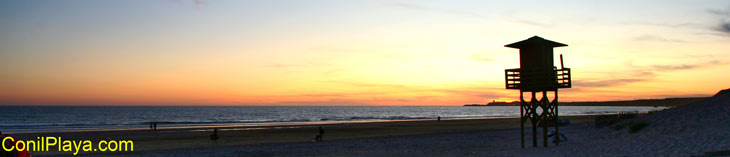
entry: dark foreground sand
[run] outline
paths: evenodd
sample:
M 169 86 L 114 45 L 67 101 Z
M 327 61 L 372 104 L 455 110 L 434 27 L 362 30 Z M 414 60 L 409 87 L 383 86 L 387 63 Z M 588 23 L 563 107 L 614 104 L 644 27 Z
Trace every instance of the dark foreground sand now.
M 517 130 L 518 132 L 508 135 L 502 135 L 517 140 L 502 140 L 507 137 L 491 138 L 474 137 L 474 140 L 483 142 L 499 144 L 519 144 L 519 119 L 515 118 L 499 118 L 495 119 L 445 119 L 440 121 L 430 120 L 395 121 L 354 123 L 304 125 L 254 126 L 218 126 L 220 139 L 216 142 L 210 141 L 210 128 L 183 128 L 161 129 L 156 132 L 145 130 L 95 131 L 21 134 L 13 135 L 22 139 L 34 139 L 41 136 L 48 136 L 61 137 L 65 139 L 82 139 L 97 142 L 101 140 L 134 140 L 134 152 L 80 152 L 79 155 L 163 155 L 171 153 L 178 155 L 230 155 L 234 156 L 263 154 L 278 155 L 333 155 L 342 154 L 337 152 L 350 152 L 357 156 L 357 151 L 352 151 L 348 148 L 339 150 L 334 148 L 329 148 L 324 153 L 321 147 L 330 145 L 348 147 L 360 147 L 342 145 L 348 143 L 360 145 L 371 145 L 366 143 L 360 143 L 351 141 L 382 141 L 383 147 L 388 147 L 387 143 L 396 142 L 402 139 L 431 137 L 432 138 L 440 138 L 462 134 L 479 134 L 509 130 Z M 570 119 L 574 125 L 593 122 L 595 116 L 587 115 L 585 116 L 564 116 L 560 118 Z M 317 126 L 322 126 L 325 131 L 324 142 L 313 144 L 312 140 L 317 133 Z M 71 152 L 51 152 L 31 152 L 34 156 L 41 155 L 71 155 Z M 464 143 L 466 142 L 436 140 L 432 142 L 445 143 Z M 300 152 L 285 147 L 305 148 L 308 146 L 312 146 Z M 407 150 L 421 150 L 421 147 L 401 148 Z M 245 152 L 249 148 L 256 150 L 255 152 Z M 361 150 L 375 153 L 379 150 Z M 426 145 L 431 145 L 426 142 L 417 142 Z M 423 140 L 431 141 L 427 138 Z

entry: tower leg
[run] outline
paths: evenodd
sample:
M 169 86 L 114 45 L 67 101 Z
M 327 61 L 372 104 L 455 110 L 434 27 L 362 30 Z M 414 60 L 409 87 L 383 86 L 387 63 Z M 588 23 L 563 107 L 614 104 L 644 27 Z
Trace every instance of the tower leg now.
M 558 90 L 556 89 L 554 93 L 554 97 L 555 97 L 553 101 L 554 109 L 555 124 L 556 124 L 555 126 L 556 136 L 555 134 L 557 140 L 556 141 L 556 145 L 559 145 L 560 138 L 559 134 L 560 136 L 558 121 L 559 123 L 558 104 Z
M 536 111 L 537 105 L 536 103 L 537 99 L 535 98 L 536 94 L 535 91 L 531 91 L 532 97 L 530 104 L 531 115 L 530 120 L 531 118 L 532 128 L 533 146 L 533 147 L 537 147 L 537 125 L 536 125 L 538 118 L 537 120 L 537 115 Z
M 526 120 L 524 116 L 524 110 L 525 102 L 523 97 L 523 93 L 524 92 L 520 91 L 520 116 L 521 140 L 521 144 L 522 148 L 525 148 L 525 144 L 524 129 L 524 124 Z
M 547 91 L 542 91 L 542 98 L 540 102 L 540 108 L 541 106 L 543 112 L 540 117 L 542 125 L 543 125 L 543 143 L 544 147 L 547 147 L 548 145 L 548 134 L 547 136 L 548 128 L 548 123 L 552 122 L 549 120 L 548 116 L 550 113 L 550 109 L 549 111 L 550 104 L 549 100 L 547 96 Z

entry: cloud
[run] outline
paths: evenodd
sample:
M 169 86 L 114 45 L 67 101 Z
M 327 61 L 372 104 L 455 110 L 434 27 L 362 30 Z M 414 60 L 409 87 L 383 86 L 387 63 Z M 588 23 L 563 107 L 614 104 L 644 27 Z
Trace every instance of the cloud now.
M 499 98 L 504 96 L 504 94 L 496 92 L 494 91 L 504 91 L 504 89 L 500 87 L 498 88 L 492 88 L 482 87 L 478 88 L 468 87 L 470 88 L 450 89 L 432 89 L 429 91 L 434 91 L 448 94 L 449 95 L 458 95 L 470 97 L 476 97 L 481 98 L 494 99 Z
M 202 0 L 193 0 L 194 4 L 197 6 L 203 6 L 208 5 L 208 3 Z
M 588 87 L 606 87 L 615 86 L 637 82 L 649 81 L 655 77 L 657 72 L 666 72 L 684 70 L 688 70 L 712 66 L 719 65 L 728 64 L 717 60 L 713 60 L 707 62 L 692 64 L 665 65 L 659 65 L 637 66 L 629 62 L 628 65 L 633 70 L 627 71 L 622 71 L 619 73 L 606 73 L 610 76 L 623 77 L 631 77 L 631 79 L 596 79 L 592 80 L 588 79 L 578 80 L 573 80 L 573 86 Z M 625 76 L 622 74 L 631 74 Z
M 299 64 L 287 64 L 277 63 L 273 63 L 275 64 L 271 64 L 267 65 L 270 67 L 277 68 L 295 68 L 306 67 L 316 65 L 312 63 L 303 64 L 305 63 Z
M 620 24 L 631 25 L 637 24 L 641 25 L 645 25 L 661 27 L 668 27 L 672 28 L 685 27 L 691 27 L 693 28 L 706 26 L 700 23 L 688 22 L 661 22 L 641 21 L 625 21 Z
M 274 68 L 287 69 L 305 68 L 308 67 L 325 67 L 330 66 L 330 64 L 326 62 L 306 62 L 302 63 L 274 63 L 266 65 L 266 66 Z
M 723 10 L 713 9 L 708 9 L 707 12 L 711 14 L 715 15 L 719 17 L 719 23 L 715 24 L 711 29 L 719 32 L 724 33 L 724 35 L 728 35 L 730 38 L 730 7 L 727 8 Z
M 637 82 L 645 81 L 647 79 L 610 79 L 606 80 L 573 80 L 573 86 L 588 87 L 603 87 L 616 86 L 630 83 Z
M 669 64 L 671 65 L 661 64 L 649 65 L 641 66 L 635 65 L 629 61 L 626 64 L 634 70 L 629 72 L 634 76 L 637 76 L 638 73 L 642 76 L 654 76 L 654 73 L 659 72 L 664 72 L 680 70 L 688 70 L 706 67 L 727 64 L 727 62 L 722 62 L 718 60 L 711 60 L 692 64 Z M 705 58 L 708 56 L 698 56 Z
M 717 31 L 719 31 L 727 34 L 730 35 L 730 21 L 724 21 L 726 22 L 722 22 L 714 29 Z
M 670 65 L 652 65 L 644 69 L 648 69 L 652 71 L 666 71 L 683 70 L 687 70 L 711 66 L 727 64 L 717 60 L 713 60 L 707 62 L 694 64 L 690 64 Z
M 350 53 L 363 52 L 360 50 L 356 49 L 339 47 L 331 46 L 317 46 L 315 47 L 311 47 L 305 50 L 310 51 L 316 53 L 339 54 L 346 53 Z
M 324 71 L 323 74 L 328 75 L 333 75 L 338 74 L 345 71 L 350 70 L 347 68 L 334 68 L 336 69 L 332 69 Z
M 336 81 L 328 81 L 328 83 L 344 84 L 345 85 L 357 87 L 357 88 L 370 87 L 390 88 L 395 89 L 413 89 L 417 87 L 403 85 L 397 84 L 386 84 L 366 83 L 356 82 Z
M 471 87 L 467 88 L 452 89 L 432 88 L 421 86 L 411 86 L 396 84 L 385 84 L 365 83 L 349 82 L 333 81 L 329 81 L 329 83 L 335 83 L 348 85 L 360 88 L 367 87 L 372 87 L 393 89 L 397 89 L 406 90 L 412 92 L 436 92 L 445 93 L 451 95 L 474 96 L 479 97 L 490 98 L 494 98 L 499 97 L 502 95 L 491 91 L 498 91 L 505 90 L 502 88 L 486 88 L 488 87 L 475 88 Z
M 209 4 L 207 1 L 201 0 L 192 0 L 192 2 L 196 7 L 200 7 L 205 6 Z M 174 3 L 181 4 L 185 3 L 185 0 L 167 0 L 170 2 Z
M 730 7 L 728 7 L 728 8 L 724 10 L 716 9 L 708 9 L 707 11 L 708 13 L 720 16 L 730 17 Z
M 475 53 L 470 56 L 472 57 L 469 57 L 469 60 L 480 62 L 490 62 L 494 60 L 488 56 L 485 55 L 481 53 Z
M 690 65 L 684 64 L 682 65 L 656 65 L 650 66 L 655 70 L 660 71 L 664 71 L 681 70 L 685 70 L 697 68 L 701 65 Z
M 273 103 L 270 105 L 291 106 L 300 106 L 304 105 L 311 106 L 368 106 L 373 104 L 355 101 L 341 100 L 327 100 L 325 101 L 285 101 Z
M 302 65 L 294 64 L 287 64 L 276 63 L 268 65 L 269 67 L 280 68 L 284 68 L 297 67 Z
M 384 7 L 399 8 L 411 9 L 427 11 L 446 14 L 456 15 L 474 18 L 484 19 L 488 19 L 488 17 L 473 12 L 457 10 L 445 9 L 436 8 L 413 4 L 407 3 L 392 3 L 394 4 L 389 4 L 383 5 Z
M 532 26 L 548 28 L 552 27 L 552 24 L 544 23 L 535 21 L 527 20 L 514 20 L 514 22 L 528 25 Z
M 386 4 L 382 6 L 388 7 L 403 8 L 420 9 L 426 9 L 428 8 L 419 5 L 404 3 L 395 3 L 391 4 Z
M 669 42 L 680 43 L 684 43 L 688 42 L 688 41 L 676 39 L 671 39 L 658 36 L 646 34 L 644 35 L 635 37 L 634 40 L 643 41 L 652 41 Z
M 428 86 L 418 86 L 395 84 L 373 83 L 347 82 L 343 81 L 327 81 L 327 83 L 344 84 L 358 89 L 362 89 L 364 91 L 353 93 L 329 94 L 299 95 L 296 96 L 313 97 L 340 98 L 345 98 L 352 100 L 367 102 L 402 102 L 407 103 L 418 102 L 422 102 L 426 100 L 433 100 L 437 101 L 446 98 L 448 99 L 457 97 L 462 98 L 466 98 L 472 101 L 487 99 L 494 99 L 504 97 L 502 86 L 498 87 L 478 87 L 484 85 L 471 85 L 461 86 L 461 88 L 436 88 Z M 398 95 L 403 94 L 411 96 L 392 97 L 394 95 Z
M 522 24 L 535 27 L 550 28 L 554 26 L 554 22 L 546 22 L 546 20 L 551 20 L 549 19 L 540 19 L 530 18 L 526 18 L 523 16 L 519 16 L 519 11 L 516 9 L 511 9 L 513 10 L 508 10 L 501 13 L 501 16 L 503 16 L 511 22 Z M 589 20 L 580 20 L 583 21 L 591 21 Z
M 654 95 L 650 97 L 661 98 L 680 98 L 697 97 L 709 97 L 713 95 L 711 94 L 662 94 L 658 95 Z

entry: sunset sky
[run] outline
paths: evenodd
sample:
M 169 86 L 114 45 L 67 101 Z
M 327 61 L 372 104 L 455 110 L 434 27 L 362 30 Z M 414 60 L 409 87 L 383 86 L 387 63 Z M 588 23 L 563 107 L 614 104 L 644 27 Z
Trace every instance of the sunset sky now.
M 519 91 L 504 89 L 504 69 L 519 68 L 518 50 L 503 46 L 535 35 L 569 45 L 555 49 L 556 56 L 563 53 L 566 67 L 573 68 L 573 88 L 560 90 L 560 101 L 591 101 L 678 97 L 709 96 L 722 89 L 730 87 L 730 0 L 641 1 L 470 1 L 282 0 L 243 1 L 233 0 L 122 0 L 114 1 L 80 0 L 69 1 L 1 0 L 0 5 L 0 105 L 443 105 L 455 105 L 517 100 Z

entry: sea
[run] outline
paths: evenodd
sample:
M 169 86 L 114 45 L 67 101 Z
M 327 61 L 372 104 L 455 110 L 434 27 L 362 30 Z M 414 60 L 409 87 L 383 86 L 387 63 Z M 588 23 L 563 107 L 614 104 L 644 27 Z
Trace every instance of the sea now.
M 76 130 L 130 129 L 141 129 L 148 128 L 152 122 L 157 122 L 160 128 L 171 127 L 229 125 L 252 124 L 302 123 L 313 122 L 345 122 L 382 121 L 425 119 L 434 119 L 438 117 L 445 119 L 457 119 L 503 117 L 519 117 L 520 111 L 519 106 L 484 106 L 474 107 L 452 106 L 0 106 L 0 131 L 8 133 L 50 132 Z M 668 107 L 627 107 L 605 106 L 560 106 L 559 115 L 607 114 L 622 112 L 646 112 L 665 109 Z

